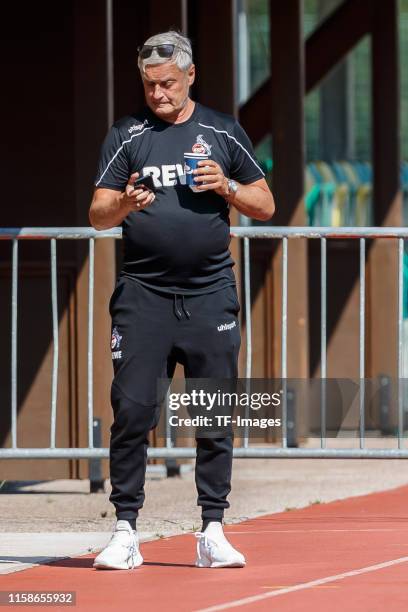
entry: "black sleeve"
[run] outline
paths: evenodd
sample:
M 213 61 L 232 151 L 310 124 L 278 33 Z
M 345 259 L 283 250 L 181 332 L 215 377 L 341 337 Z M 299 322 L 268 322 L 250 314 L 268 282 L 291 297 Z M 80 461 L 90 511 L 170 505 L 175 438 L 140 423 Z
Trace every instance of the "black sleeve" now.
M 129 163 L 126 150 L 127 144 L 126 140 L 120 136 L 119 130 L 113 126 L 108 133 L 102 145 L 95 184 L 96 187 L 103 187 L 123 191 L 127 184 L 131 173 L 129 169 Z
M 230 178 L 234 179 L 243 184 L 249 184 L 258 180 L 265 176 L 255 156 L 252 145 L 244 129 L 236 122 L 233 129 L 232 138 L 230 138 L 231 158 Z

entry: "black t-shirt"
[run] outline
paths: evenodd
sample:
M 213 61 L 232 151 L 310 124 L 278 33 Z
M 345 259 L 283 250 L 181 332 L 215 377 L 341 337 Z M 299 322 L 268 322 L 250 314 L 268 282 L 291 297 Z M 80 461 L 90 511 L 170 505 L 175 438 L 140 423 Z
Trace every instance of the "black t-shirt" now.
M 226 201 L 212 190 L 198 193 L 185 186 L 184 165 L 184 152 L 205 152 L 220 165 L 225 175 L 243 184 L 249 184 L 265 176 L 255 158 L 251 143 L 243 129 L 233 117 L 212 110 L 196 103 L 192 116 L 183 123 L 173 124 L 163 121 L 147 108 L 142 113 L 124 117 L 113 125 L 103 143 L 95 186 L 124 191 L 131 174 L 138 171 L 140 175 L 152 174 L 157 189 L 155 201 L 144 210 L 130 213 L 123 221 L 124 260 L 122 273 L 149 287 L 162 291 L 184 294 L 208 293 L 236 283 L 232 268 L 234 264 L 229 249 L 229 207 Z

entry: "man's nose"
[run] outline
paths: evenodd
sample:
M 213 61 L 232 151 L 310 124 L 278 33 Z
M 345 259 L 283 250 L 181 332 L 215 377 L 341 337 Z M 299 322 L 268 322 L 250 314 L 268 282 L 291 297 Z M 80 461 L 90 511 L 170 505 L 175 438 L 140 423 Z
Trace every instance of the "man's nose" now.
M 158 99 L 162 97 L 162 91 L 159 84 L 156 84 L 154 87 L 153 93 L 153 97 Z

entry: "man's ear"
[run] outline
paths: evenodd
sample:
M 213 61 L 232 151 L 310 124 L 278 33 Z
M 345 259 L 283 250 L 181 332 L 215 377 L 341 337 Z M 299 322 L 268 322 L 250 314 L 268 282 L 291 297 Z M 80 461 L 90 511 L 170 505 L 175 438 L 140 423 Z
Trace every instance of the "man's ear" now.
M 192 64 L 188 71 L 188 83 L 190 87 L 194 82 L 195 80 L 195 66 L 196 65 Z

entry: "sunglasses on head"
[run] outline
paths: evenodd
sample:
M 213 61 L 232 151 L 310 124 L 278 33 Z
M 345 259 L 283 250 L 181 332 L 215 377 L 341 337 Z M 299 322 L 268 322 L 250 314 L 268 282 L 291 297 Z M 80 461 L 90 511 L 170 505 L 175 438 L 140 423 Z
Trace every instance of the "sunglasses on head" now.
M 138 51 L 140 59 L 145 59 L 151 56 L 155 48 L 160 58 L 172 58 L 175 48 L 181 49 L 181 47 L 177 45 L 171 44 L 160 44 L 158 45 L 143 45 L 142 47 L 138 47 Z M 182 49 L 186 52 L 189 53 L 186 49 Z

